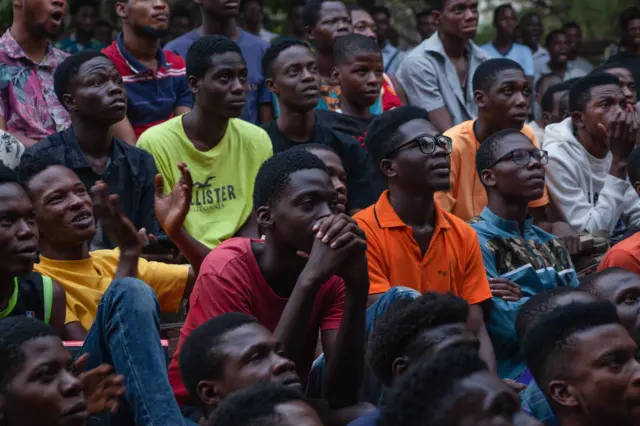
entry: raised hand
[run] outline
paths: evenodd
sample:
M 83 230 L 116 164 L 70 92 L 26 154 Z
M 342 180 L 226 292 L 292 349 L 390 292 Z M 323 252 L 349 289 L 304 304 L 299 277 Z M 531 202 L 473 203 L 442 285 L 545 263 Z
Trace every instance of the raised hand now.
M 157 174 L 154 181 L 155 191 L 155 210 L 156 216 L 161 226 L 168 236 L 171 237 L 180 230 L 189 211 L 191 202 L 193 182 L 189 169 L 183 162 L 178 163 L 182 177 L 167 196 L 163 194 L 164 180 L 162 175 Z
M 636 117 L 635 111 L 627 112 L 623 111 L 619 111 L 613 119 L 609 121 L 607 129 L 603 124 L 598 124 L 598 127 L 606 136 L 608 144 L 614 158 L 626 160 L 635 146 L 638 130 L 638 121 Z
M 133 251 L 139 253 L 143 244 L 143 240 L 133 224 L 122 212 L 120 208 L 119 196 L 116 194 L 109 194 L 107 185 L 103 181 L 99 181 L 91 188 L 92 199 L 100 221 L 105 232 L 114 243 L 119 247 L 121 251 Z
M 87 411 L 92 415 L 107 411 L 115 413 L 119 406 L 119 398 L 125 394 L 124 380 L 123 376 L 115 374 L 111 366 L 107 364 L 103 364 L 89 371 L 83 371 L 89 356 L 85 353 L 74 362 L 74 370 L 83 372 L 78 374 L 78 378 L 82 384 L 88 408 Z

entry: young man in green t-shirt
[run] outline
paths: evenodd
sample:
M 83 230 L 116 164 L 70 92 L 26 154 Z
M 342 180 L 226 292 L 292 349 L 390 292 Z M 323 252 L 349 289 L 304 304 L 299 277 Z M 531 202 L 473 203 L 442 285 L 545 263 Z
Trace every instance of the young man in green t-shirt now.
M 257 224 L 252 215 L 252 196 L 255 178 L 260 165 L 272 155 L 272 144 L 266 132 L 260 128 L 238 118 L 242 113 L 248 88 L 246 63 L 238 46 L 228 38 L 216 35 L 209 35 L 201 38 L 192 45 L 187 54 L 187 73 L 189 86 L 195 98 L 193 110 L 184 115 L 169 120 L 144 132 L 138 140 L 138 146 L 152 154 L 159 172 L 164 176 L 164 192 L 169 192 L 182 176 L 175 164 L 182 160 L 188 166 L 193 177 L 193 189 L 191 207 L 184 224 L 188 233 L 208 247 L 213 248 L 232 236 L 258 237 Z

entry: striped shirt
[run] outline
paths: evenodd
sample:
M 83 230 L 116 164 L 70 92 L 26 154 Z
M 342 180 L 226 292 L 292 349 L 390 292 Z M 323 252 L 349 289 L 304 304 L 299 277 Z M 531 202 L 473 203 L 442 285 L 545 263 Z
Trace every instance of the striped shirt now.
M 144 65 L 127 51 L 124 45 L 122 32 L 112 44 L 102 51 L 111 59 L 122 76 L 128 96 L 127 116 L 133 127 L 137 138 L 148 128 L 161 123 L 172 117 L 176 107 L 192 107 L 193 102 L 191 93 L 188 87 L 186 77 L 186 66 L 184 60 L 178 55 L 170 51 L 158 49 L 158 67 L 155 72 Z

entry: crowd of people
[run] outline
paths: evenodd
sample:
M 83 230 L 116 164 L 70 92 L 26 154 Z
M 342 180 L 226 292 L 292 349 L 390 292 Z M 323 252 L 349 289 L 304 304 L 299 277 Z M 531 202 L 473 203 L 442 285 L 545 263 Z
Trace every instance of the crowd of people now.
M 541 17 L 533 11 L 519 18 L 509 3 L 494 9 L 495 40 L 480 47 L 474 44 L 479 17 L 477 0 L 436 0 L 415 18 L 422 42 L 406 53 L 393 44 L 392 12 L 381 5 L 370 10 L 333 0 L 300 0 L 289 7 L 286 37 L 267 31 L 261 0 L 200 0 L 201 27 L 187 9 L 171 8 L 166 0 L 119 0 L 114 4 L 122 29 L 115 36 L 95 4 L 82 0 L 69 4 L 72 28 L 62 35 L 67 0 L 12 0 L 13 22 L 0 39 L 0 197 L 0 275 L 0 426 L 90 425 L 333 426 L 515 425 L 640 426 L 640 159 L 640 8 L 620 10 L 620 41 L 604 63 L 595 64 L 580 56 L 582 29 L 573 21 L 544 34 Z M 169 352 L 161 334 L 162 312 L 182 319 L 178 344 Z

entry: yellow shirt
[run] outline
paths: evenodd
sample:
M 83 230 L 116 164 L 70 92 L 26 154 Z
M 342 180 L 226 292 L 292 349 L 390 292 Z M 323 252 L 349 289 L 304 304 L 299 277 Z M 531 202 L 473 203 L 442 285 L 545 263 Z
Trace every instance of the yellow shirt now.
M 465 221 L 479 215 L 488 203 L 486 191 L 478 175 L 476 168 L 476 154 L 480 144 L 476 138 L 473 129 L 474 120 L 469 120 L 447 130 L 444 134 L 452 139 L 451 168 L 450 178 L 451 182 L 451 189 L 447 192 L 439 192 L 435 194 L 435 199 L 444 210 L 451 213 Z M 546 206 L 549 202 L 546 186 L 542 197 L 529 203 L 530 208 Z M 535 146 L 540 148 L 532 128 L 525 124 L 521 132 L 528 137 Z
M 182 177 L 177 165 L 181 160 L 189 167 L 194 183 L 190 210 L 186 218 L 184 226 L 188 233 L 210 248 L 214 248 L 223 241 L 231 237 L 242 227 L 252 211 L 252 201 L 255 179 L 258 171 L 263 162 L 273 154 L 272 144 L 267 134 L 263 129 L 239 119 L 230 119 L 224 137 L 215 147 L 205 152 L 197 150 L 184 132 L 182 117 L 175 117 L 144 132 L 139 138 L 137 146 L 149 152 L 154 158 L 157 169 L 164 176 L 164 190 L 167 194 Z
M 93 323 L 97 312 L 98 305 L 103 295 L 113 280 L 119 261 L 119 250 L 100 250 L 91 252 L 89 259 L 64 261 L 54 260 L 40 255 L 40 263 L 34 265 L 35 271 L 47 276 L 60 283 L 65 290 L 67 306 L 65 323 L 80 321 L 85 329 L 89 329 Z M 138 278 L 145 282 L 155 291 L 162 311 L 167 312 L 177 312 L 182 299 L 187 282 L 190 267 L 185 265 L 171 265 L 159 262 L 150 262 L 139 258 L 138 267 Z

